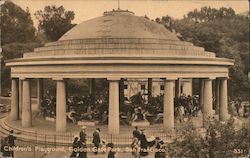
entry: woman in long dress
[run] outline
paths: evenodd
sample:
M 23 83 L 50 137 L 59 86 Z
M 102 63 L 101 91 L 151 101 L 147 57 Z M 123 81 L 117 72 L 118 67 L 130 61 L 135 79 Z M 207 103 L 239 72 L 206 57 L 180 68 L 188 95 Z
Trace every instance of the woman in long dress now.
M 143 156 L 147 156 L 148 154 L 148 142 L 146 136 L 143 131 L 145 129 L 140 130 L 142 131 L 140 137 L 140 148 L 141 146 L 140 151 L 140 155 Z
M 132 150 L 132 154 L 134 157 L 135 158 L 140 158 L 140 149 L 139 142 L 138 138 L 134 135 L 133 134 L 133 139 L 131 145 Z

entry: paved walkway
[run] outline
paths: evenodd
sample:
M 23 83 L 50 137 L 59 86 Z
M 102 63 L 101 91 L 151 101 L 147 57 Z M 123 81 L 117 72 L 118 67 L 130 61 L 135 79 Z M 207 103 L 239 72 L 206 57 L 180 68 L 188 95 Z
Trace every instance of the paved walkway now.
M 5 113 L 1 112 L 0 115 L 0 119 L 4 118 L 5 117 L 10 113 L 7 112 L 3 112 Z

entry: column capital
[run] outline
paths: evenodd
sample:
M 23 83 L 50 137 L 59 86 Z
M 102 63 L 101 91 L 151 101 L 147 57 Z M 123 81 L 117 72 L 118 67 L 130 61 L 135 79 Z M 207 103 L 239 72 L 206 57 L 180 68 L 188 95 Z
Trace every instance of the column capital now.
M 176 77 L 168 77 L 166 78 L 162 78 L 163 80 L 168 81 L 174 81 L 179 79 Z
M 173 81 L 177 80 L 177 78 L 166 78 L 166 81 Z
M 116 77 L 112 78 L 114 77 L 110 78 L 107 78 L 108 81 L 119 81 L 121 78 Z
M 31 78 L 20 77 L 19 80 L 29 80 Z
M 180 81 L 183 82 L 189 82 L 194 78 L 181 78 Z
M 59 81 L 66 80 L 62 77 L 56 77 L 52 78 L 52 80 Z
M 207 81 L 211 81 L 217 79 L 214 77 L 208 77 L 210 78 L 205 78 L 201 80 Z
M 228 77 L 218 77 L 215 79 L 224 80 L 228 80 L 230 78 Z

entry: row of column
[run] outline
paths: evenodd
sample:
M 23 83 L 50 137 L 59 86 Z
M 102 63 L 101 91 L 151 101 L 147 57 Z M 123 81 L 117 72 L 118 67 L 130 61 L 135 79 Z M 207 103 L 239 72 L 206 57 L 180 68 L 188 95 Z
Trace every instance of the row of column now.
M 31 93 L 30 80 L 28 79 L 24 79 L 12 78 L 12 86 L 11 107 L 11 112 L 9 116 L 10 120 L 16 120 L 21 119 L 21 125 L 24 127 L 30 127 L 32 126 L 32 122 Z M 56 114 L 56 131 L 59 132 L 66 132 L 66 97 L 66 84 L 65 80 L 61 79 L 55 79 L 56 81 Z M 43 83 L 42 79 L 38 79 L 37 86 L 37 104 L 32 108 L 36 109 L 39 109 L 43 95 Z M 93 80 L 91 80 L 91 86 L 89 87 L 93 87 L 93 84 L 95 84 Z M 94 93 L 93 88 L 90 89 L 92 89 L 91 93 Z
M 223 121 L 227 120 L 228 116 L 228 101 L 227 82 L 227 78 L 218 78 L 217 77 L 216 82 L 215 107 L 215 111 L 218 115 L 219 113 L 219 118 L 222 122 Z M 200 99 L 200 106 L 202 107 L 203 117 L 205 119 L 207 119 L 207 117 L 211 116 L 213 112 L 213 106 L 212 87 L 212 83 L 213 79 L 203 79 L 201 80 L 200 81 L 200 95 L 199 93 Z
M 12 84 L 11 107 L 11 111 L 9 116 L 11 120 L 17 120 L 21 118 L 21 123 L 23 127 L 30 127 L 32 124 L 32 118 L 31 101 L 31 92 L 30 83 L 28 79 L 25 79 L 20 82 L 21 84 L 20 88 L 19 85 L 19 79 L 15 78 L 12 78 Z M 19 89 L 19 87 L 22 91 L 20 96 Z M 20 97 L 21 95 L 21 99 Z M 20 101 L 22 102 L 19 102 Z
M 18 78 L 12 78 L 12 89 L 11 110 L 10 117 L 12 120 L 16 120 L 21 119 L 21 123 L 23 127 L 28 127 L 32 126 L 32 120 L 31 97 L 31 92 L 30 83 L 29 79 L 24 79 L 20 81 Z M 109 134 L 119 134 L 119 84 L 120 78 L 114 79 L 109 79 L 109 117 L 108 126 Z M 174 90 L 176 79 L 165 79 L 164 86 L 164 110 L 163 127 L 165 131 L 170 131 L 168 130 L 174 129 Z M 56 132 L 66 132 L 66 84 L 65 80 L 60 78 L 61 79 L 56 79 Z M 204 119 L 212 115 L 213 100 L 212 99 L 212 79 L 202 79 L 200 86 L 200 103 L 202 104 L 203 110 L 202 108 Z M 220 120 L 225 121 L 227 118 L 227 78 L 219 78 L 217 86 L 218 91 L 217 98 L 219 106 L 219 116 Z M 42 96 L 41 91 L 43 86 L 40 78 L 38 81 L 38 107 Z M 21 94 L 18 92 L 21 91 Z

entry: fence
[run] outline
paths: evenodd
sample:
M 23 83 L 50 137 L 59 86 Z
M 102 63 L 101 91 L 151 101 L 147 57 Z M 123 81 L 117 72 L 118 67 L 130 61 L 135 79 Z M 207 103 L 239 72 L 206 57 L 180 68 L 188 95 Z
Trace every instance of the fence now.
M 48 150 L 62 150 L 68 154 L 72 151 L 69 150 L 72 145 L 74 137 L 74 133 L 65 133 L 61 134 L 57 133 L 53 134 L 49 134 L 41 131 L 37 132 L 22 131 L 16 128 L 11 128 L 14 130 L 14 134 L 17 138 L 16 142 L 15 140 L 16 146 L 16 147 L 20 148 L 18 149 L 19 150 L 14 152 L 15 156 L 15 158 L 39 158 L 44 157 L 47 153 Z M 130 147 L 130 145 L 132 141 L 132 134 L 125 135 L 119 136 L 110 135 L 101 133 L 101 138 L 103 141 L 104 139 L 106 144 L 111 142 L 115 144 L 116 146 L 125 147 Z M 164 142 L 168 141 L 173 138 L 171 136 L 164 133 L 160 133 L 146 132 L 145 134 L 148 136 L 155 136 L 160 137 Z M 5 123 L 3 120 L 1 124 L 0 136 L 3 138 L 7 136 L 9 132 L 9 128 Z M 93 147 L 92 142 L 92 135 L 88 135 L 86 138 L 87 145 L 88 149 Z

